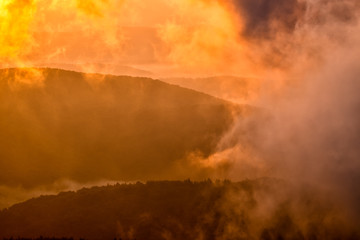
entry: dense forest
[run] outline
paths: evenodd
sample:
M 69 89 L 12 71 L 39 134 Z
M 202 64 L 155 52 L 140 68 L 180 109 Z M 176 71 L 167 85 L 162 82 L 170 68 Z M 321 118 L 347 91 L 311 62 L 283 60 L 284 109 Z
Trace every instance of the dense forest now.
M 15 238 L 13 237 L 7 238 L 2 239 L 4 240 L 74 240 L 74 238 L 67 238 L 63 237 L 61 238 L 49 237 L 45 237 L 39 236 L 41 237 L 33 238 L 23 238 L 19 237 Z M 80 238 L 79 240 L 85 240 Z
M 351 223 L 332 200 L 327 198 L 308 186 L 300 188 L 281 180 L 265 178 L 252 181 L 248 180 L 236 183 L 228 181 L 217 181 L 213 182 L 209 180 L 201 182 L 183 181 L 167 181 L 127 184 L 120 184 L 101 187 L 85 188 L 75 192 L 63 192 L 55 196 L 42 196 L 13 206 L 0 212 L 0 237 L 19 236 L 29 238 L 35 238 L 39 236 L 66 237 L 93 239 L 112 239 L 116 238 L 145 240 L 166 239 L 288 239 L 356 239 L 360 236 L 356 223 Z

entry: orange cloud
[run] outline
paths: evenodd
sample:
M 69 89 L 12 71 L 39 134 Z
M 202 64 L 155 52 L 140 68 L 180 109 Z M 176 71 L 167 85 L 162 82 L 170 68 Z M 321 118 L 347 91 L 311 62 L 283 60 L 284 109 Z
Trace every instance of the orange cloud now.
M 0 2 L 0 63 L 4 63 L 6 61 L 16 61 L 20 59 L 24 52 L 27 52 L 32 44 L 31 30 L 33 19 L 36 13 L 37 6 L 35 0 L 4 0 Z

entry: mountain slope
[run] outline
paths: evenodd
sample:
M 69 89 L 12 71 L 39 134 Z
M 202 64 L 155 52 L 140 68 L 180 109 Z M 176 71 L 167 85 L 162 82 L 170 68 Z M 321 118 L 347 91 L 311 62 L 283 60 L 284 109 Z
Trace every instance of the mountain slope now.
M 184 159 L 190 152 L 199 152 L 206 156 L 212 152 L 221 136 L 230 126 L 233 120 L 231 110 L 234 106 L 226 102 L 204 94 L 164 83 L 160 81 L 144 78 L 123 77 L 95 74 L 86 74 L 55 69 L 2 69 L 0 73 L 0 170 L 0 183 L 12 185 L 34 186 L 51 182 L 61 178 L 68 178 L 80 181 L 94 181 L 100 179 L 127 180 L 154 179 L 172 179 L 182 177 L 180 168 L 190 167 L 193 171 L 195 166 L 188 166 Z
M 260 86 L 260 79 L 254 78 L 250 78 L 230 76 L 214 76 L 216 77 L 198 78 L 167 78 L 161 79 L 165 82 L 178 85 L 184 87 L 209 94 L 220 98 L 235 102 L 248 102 L 252 100 L 259 94 Z

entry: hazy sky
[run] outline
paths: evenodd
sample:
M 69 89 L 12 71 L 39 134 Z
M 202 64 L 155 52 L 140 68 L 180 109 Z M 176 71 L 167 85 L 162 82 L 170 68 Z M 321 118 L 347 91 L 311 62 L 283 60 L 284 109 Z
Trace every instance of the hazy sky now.
M 292 68 L 295 62 L 301 62 L 300 66 L 304 67 L 313 66 L 314 62 L 319 60 L 323 51 L 333 47 L 346 33 L 339 33 L 357 22 L 359 3 L 355 0 L 330 1 L 324 0 L 286 0 L 273 1 L 259 0 L 253 1 L 247 0 L 118 0 L 5 0 L 0 3 L 1 34 L 0 39 L 0 60 L 3 65 L 27 65 L 35 63 L 85 63 L 94 62 L 130 65 L 138 65 L 149 70 L 154 70 L 163 75 L 206 74 L 229 74 L 247 76 L 263 76 L 271 72 Z

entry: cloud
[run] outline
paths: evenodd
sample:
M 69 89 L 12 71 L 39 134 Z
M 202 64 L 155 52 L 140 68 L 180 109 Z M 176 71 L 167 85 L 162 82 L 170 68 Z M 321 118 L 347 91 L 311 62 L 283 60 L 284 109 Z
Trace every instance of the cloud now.
M 204 162 L 215 162 L 214 169 L 218 169 L 218 174 L 237 180 L 262 176 L 279 177 L 300 185 L 305 183 L 328 193 L 333 199 L 337 199 L 341 207 L 356 219 L 360 219 L 360 211 L 358 204 L 360 197 L 356 187 L 360 177 L 360 152 L 358 146 L 360 142 L 360 98 L 357 92 L 360 86 L 359 71 L 358 65 L 360 53 L 360 44 L 359 25 L 349 26 L 348 44 L 331 49 L 322 55 L 322 65 L 317 65 L 310 71 L 304 72 L 296 78 L 288 71 L 288 79 L 299 79 L 291 84 L 282 87 L 280 92 L 276 91 L 269 91 L 263 92 L 257 104 L 262 107 L 257 114 L 251 114 L 246 117 L 241 116 L 231 131 L 223 137 L 218 146 L 219 151 L 211 157 L 200 160 L 200 164 Z M 223 166 L 227 164 L 227 176 L 224 172 Z
M 306 2 L 299 0 L 282 0 L 278 1 L 256 0 L 232 0 L 232 1 L 244 23 L 242 34 L 247 37 L 258 39 L 256 38 L 268 39 L 273 38 L 274 35 L 281 33 L 290 33 L 294 32 L 299 21 L 305 16 L 306 10 Z
M 30 0 L 5 0 L 0 2 L 0 63 L 7 61 L 16 62 L 25 52 L 29 51 L 29 49 L 33 44 L 31 32 L 32 28 L 31 27 L 33 20 L 35 14 L 37 9 L 36 1 Z

